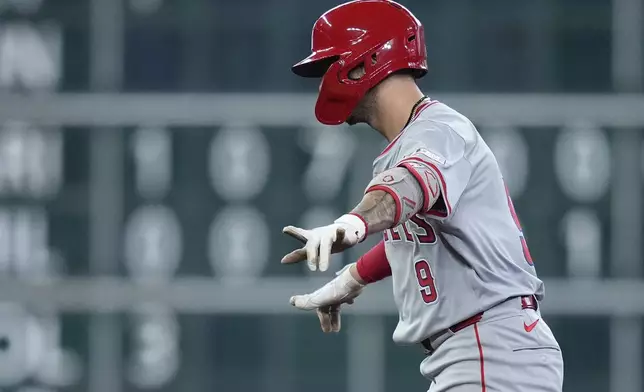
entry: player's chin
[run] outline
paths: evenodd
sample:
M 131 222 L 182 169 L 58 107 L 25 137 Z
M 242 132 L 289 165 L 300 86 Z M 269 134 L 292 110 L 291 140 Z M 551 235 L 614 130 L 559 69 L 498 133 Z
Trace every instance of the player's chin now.
M 360 123 L 359 119 L 353 115 L 352 115 L 347 118 L 346 123 L 347 124 L 350 126 L 356 125 L 356 124 Z

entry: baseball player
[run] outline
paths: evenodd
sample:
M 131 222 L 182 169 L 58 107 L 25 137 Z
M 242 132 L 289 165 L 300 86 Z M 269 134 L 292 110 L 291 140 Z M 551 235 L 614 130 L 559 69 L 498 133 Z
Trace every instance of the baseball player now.
M 285 264 L 306 261 L 311 270 L 327 270 L 331 253 L 340 252 L 362 241 L 368 236 L 382 236 L 382 240 L 355 263 L 348 265 L 323 287 L 309 294 L 292 296 L 290 303 L 300 309 L 317 311 L 324 332 L 337 332 L 340 328 L 340 305 L 353 302 L 367 285 L 391 276 L 400 319 L 392 337 L 397 344 L 421 344 L 427 356 L 420 365 L 421 373 L 432 382 L 428 391 L 470 392 L 475 391 L 502 392 L 562 391 L 563 361 L 560 347 L 540 313 L 539 304 L 544 294 L 544 286 L 537 276 L 525 239 L 495 157 L 472 123 L 464 116 L 446 105 L 423 95 L 414 81 L 427 73 L 426 51 L 422 24 L 405 8 L 391 0 L 359 0 L 343 4 L 326 12 L 315 23 L 312 34 L 312 54 L 292 68 L 301 77 L 321 77 L 321 84 L 314 114 L 321 123 L 330 125 L 366 123 L 391 142 L 373 162 L 373 178 L 367 186 L 362 201 L 351 211 L 328 225 L 308 230 L 291 226 L 282 230 L 305 245 L 282 258 Z

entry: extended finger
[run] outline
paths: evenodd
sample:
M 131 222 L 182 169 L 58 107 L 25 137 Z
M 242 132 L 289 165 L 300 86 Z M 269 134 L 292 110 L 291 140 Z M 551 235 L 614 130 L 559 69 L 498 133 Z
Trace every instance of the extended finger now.
M 292 226 L 287 226 L 283 228 L 283 233 L 284 233 L 298 240 L 303 243 L 306 243 L 308 239 L 308 231 L 303 229 Z
M 340 308 L 336 309 L 338 310 L 333 310 L 330 312 L 331 318 L 331 332 L 339 332 L 342 327 L 342 317 L 340 314 Z
M 311 271 L 316 271 L 318 264 L 318 254 L 320 243 L 319 239 L 315 238 L 309 240 L 306 244 L 305 248 L 307 256 L 307 262 L 308 266 Z
M 297 263 L 303 261 L 307 259 L 307 254 L 305 248 L 301 248 L 291 252 L 283 257 L 281 261 L 282 264 L 286 264 Z
M 340 332 L 340 304 L 336 304 L 332 305 L 326 306 L 318 308 L 318 312 L 324 313 L 328 315 L 329 323 L 329 332 Z
M 327 311 L 329 309 L 317 309 L 316 313 L 317 313 L 320 322 L 321 328 L 323 332 L 327 333 L 332 331 L 332 328 L 331 313 Z
M 324 236 L 320 241 L 319 250 L 319 265 L 320 271 L 325 271 L 328 269 L 330 260 L 331 248 L 337 236 L 334 233 L 333 237 Z

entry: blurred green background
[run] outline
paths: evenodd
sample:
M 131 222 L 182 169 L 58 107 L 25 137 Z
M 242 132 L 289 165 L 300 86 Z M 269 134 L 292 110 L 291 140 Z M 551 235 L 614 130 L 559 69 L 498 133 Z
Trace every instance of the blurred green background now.
M 289 295 L 314 288 L 334 273 L 311 274 L 300 266 L 280 266 L 280 257 L 297 245 L 280 233 L 283 225 L 323 225 L 354 206 L 370 178 L 371 162 L 386 143 L 368 128 L 324 127 L 315 123 L 313 112 L 317 82 L 294 77 L 289 67 L 309 52 L 311 26 L 321 13 L 340 2 L 324 0 L 0 0 L 0 336 L 9 344 L 0 350 L 0 391 L 75 391 L 82 392 L 177 391 L 353 392 L 426 391 L 429 385 L 417 371 L 424 354 L 420 347 L 396 347 L 390 339 L 397 319 L 388 281 L 370 287 L 348 314 L 339 335 L 322 335 L 315 315 L 295 313 L 287 303 Z M 420 83 L 427 93 L 470 116 L 496 154 L 505 175 L 548 296 L 542 308 L 564 350 L 566 392 L 644 392 L 644 296 L 642 226 L 644 110 L 644 0 L 544 0 L 538 1 L 402 0 L 425 25 L 431 73 Z M 334 259 L 332 271 L 353 260 L 377 241 L 373 239 Z

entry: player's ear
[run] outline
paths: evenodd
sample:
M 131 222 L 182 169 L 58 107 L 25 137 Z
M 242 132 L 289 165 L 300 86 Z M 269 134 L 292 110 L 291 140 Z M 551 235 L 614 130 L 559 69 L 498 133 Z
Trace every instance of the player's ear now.
M 361 64 L 352 69 L 348 74 L 349 79 L 354 80 L 359 80 L 363 77 L 364 77 L 366 73 L 366 69 L 364 63 L 361 63 Z M 374 53 L 371 57 L 371 64 L 372 66 L 376 64 L 377 62 L 377 55 Z
M 349 79 L 354 80 L 360 80 L 366 73 L 364 63 L 362 63 L 351 70 L 348 74 Z

